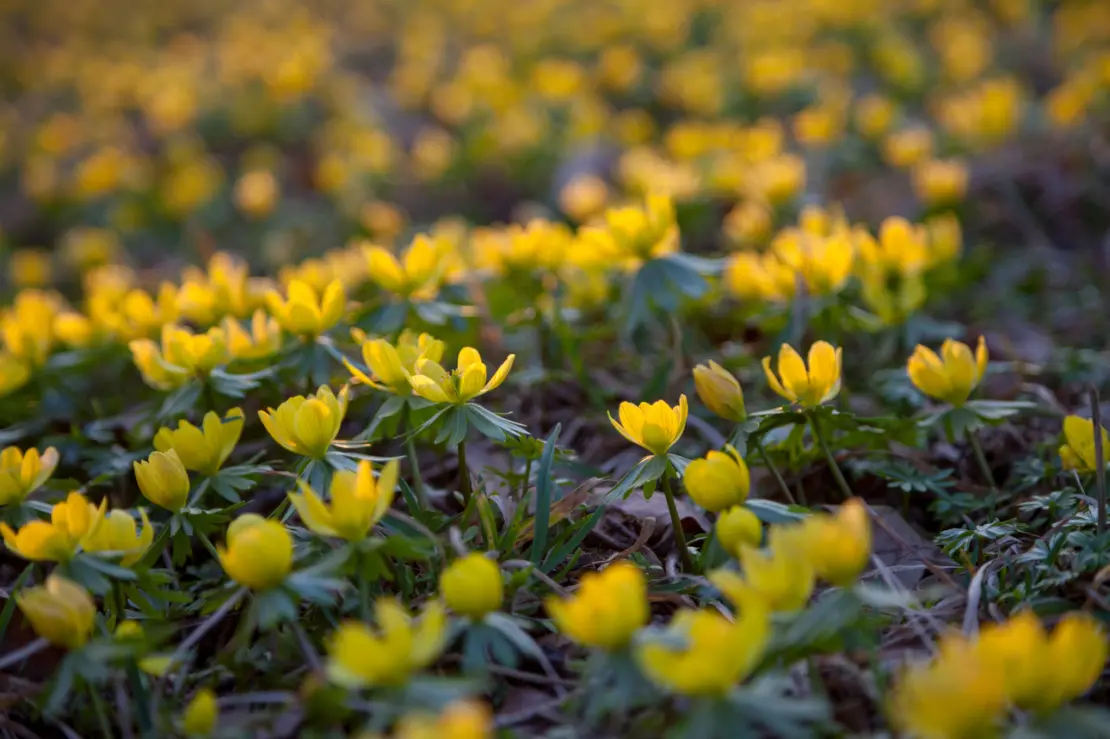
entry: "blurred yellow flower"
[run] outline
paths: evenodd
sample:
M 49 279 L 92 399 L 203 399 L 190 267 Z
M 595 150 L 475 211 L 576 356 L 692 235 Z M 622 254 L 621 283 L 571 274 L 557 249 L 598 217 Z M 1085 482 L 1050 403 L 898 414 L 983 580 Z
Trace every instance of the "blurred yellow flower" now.
M 279 186 L 273 173 L 267 170 L 253 170 L 243 174 L 235 184 L 234 191 L 234 198 L 237 208 L 251 218 L 260 219 L 268 215 L 273 209 L 279 196 Z
M 883 156 L 887 163 L 898 168 L 909 169 L 925 161 L 932 156 L 934 144 L 933 135 L 929 128 L 914 126 L 888 134 L 883 142 Z
M 814 408 L 834 398 L 840 392 L 841 374 L 841 350 L 824 341 L 818 341 L 811 346 L 808 355 L 808 368 L 797 351 L 787 344 L 781 346 L 777 362 L 778 377 L 771 369 L 771 357 L 765 357 L 761 362 L 771 388 L 782 397 L 805 408 Z
M 550 595 L 545 601 L 545 608 L 562 634 L 580 645 L 614 651 L 626 647 L 638 630 L 648 622 L 650 616 L 647 598 L 647 583 L 640 568 L 628 561 L 620 561 L 599 572 L 590 572 L 581 577 L 578 590 L 572 595 L 565 598 Z
M 43 485 L 52 476 L 59 461 L 59 455 L 55 447 L 48 447 L 41 455 L 36 448 L 30 448 L 25 452 L 16 446 L 9 446 L 0 451 L 0 506 L 21 502 L 31 493 Z
M 330 505 L 323 502 L 314 490 L 302 480 L 298 480 L 301 493 L 289 493 L 289 498 L 306 526 L 313 532 L 322 536 L 338 537 L 350 541 L 359 541 L 365 538 L 373 527 L 384 517 L 392 504 L 399 472 L 399 462 L 393 459 L 383 467 L 378 478 L 374 479 L 373 466 L 369 460 L 360 460 L 357 470 L 340 470 L 333 474 L 329 490 Z
M 501 607 L 504 595 L 504 588 L 498 563 L 478 552 L 474 552 L 457 559 L 444 569 L 439 582 L 440 591 L 448 607 L 459 614 L 474 619 L 480 619 Z
M 407 330 L 400 335 L 396 347 L 383 339 L 368 340 L 360 331 L 354 338 L 361 343 L 363 360 L 370 371 L 369 375 L 347 360 L 343 362 L 354 378 L 367 385 L 399 395 L 406 396 L 412 394 L 411 376 L 416 373 L 416 365 L 423 359 L 440 363 L 445 349 L 445 343 L 426 333 L 416 334 Z
M 404 684 L 412 675 L 428 666 L 438 658 L 445 646 L 446 632 L 446 617 L 443 604 L 438 600 L 429 600 L 418 619 L 413 619 L 395 599 L 382 598 L 377 601 L 375 614 L 378 625 L 376 629 L 357 621 L 345 621 L 329 639 L 327 672 L 331 680 L 344 687 L 355 689 L 370 686 L 392 686 Z
M 594 174 L 579 174 L 564 185 L 559 194 L 559 208 L 573 221 L 579 223 L 584 222 L 596 215 L 605 207 L 609 197 L 609 189 L 604 180 Z
M 680 396 L 678 405 L 672 408 L 663 399 L 651 404 L 642 402 L 638 405 L 623 401 L 618 410 L 619 422 L 609 414 L 609 419 L 616 430 L 629 441 L 642 447 L 655 456 L 665 455 L 670 448 L 683 434 L 688 416 L 688 404 L 685 394 Z
M 787 549 L 799 553 L 806 558 L 817 576 L 836 586 L 845 587 L 855 582 L 868 563 L 871 552 L 871 529 L 866 505 L 858 498 L 851 498 L 840 506 L 835 515 L 819 513 L 810 516 L 800 523 L 776 526 L 772 530 L 773 547 L 778 550 Z
M 190 485 L 188 474 L 182 461 L 175 449 L 171 448 L 167 451 L 156 451 L 151 453 L 146 461 L 133 461 L 133 470 L 141 492 L 148 500 L 165 509 L 174 512 L 181 510 L 187 501 Z
M 290 333 L 305 337 L 314 337 L 324 333 L 338 323 L 343 316 L 346 306 L 346 295 L 341 281 L 337 279 L 328 284 L 322 295 L 318 295 L 316 291 L 308 284 L 299 280 L 292 280 L 287 287 L 287 298 L 283 300 L 278 292 L 273 290 L 267 292 L 265 297 L 268 310 L 284 329 Z
M 239 585 L 258 591 L 270 589 L 281 584 L 292 569 L 293 549 L 292 539 L 285 527 L 278 521 L 247 513 L 238 517 L 229 526 L 226 533 L 226 545 L 217 545 L 219 560 L 226 574 Z
M 419 233 L 405 251 L 400 260 L 382 246 L 367 246 L 364 251 L 368 266 L 370 279 L 385 290 L 404 299 L 419 300 L 428 300 L 435 297 L 443 277 L 442 254 L 447 245 L 444 240 Z
M 876 241 L 865 229 L 859 228 L 852 233 L 859 257 L 859 265 L 863 271 L 869 268 L 876 269 L 882 274 L 891 273 L 899 275 L 915 274 L 925 268 L 929 261 L 928 235 L 925 229 L 897 216 L 891 216 L 883 220 L 879 230 L 879 237 Z
M 962 201 L 967 190 L 969 176 L 967 164 L 963 160 L 953 159 L 942 160 L 935 159 L 923 162 L 915 166 L 912 172 L 912 181 L 915 193 L 926 206 L 950 205 Z
M 729 371 L 710 359 L 708 366 L 699 364 L 693 370 L 696 392 L 704 404 L 715 414 L 723 419 L 735 422 L 743 421 L 747 415 L 742 389 L 738 381 Z
M 1095 472 L 1098 467 L 1095 451 L 1094 427 L 1093 420 L 1070 415 L 1064 419 L 1063 428 L 1065 443 L 1058 449 L 1064 468 L 1083 473 Z M 1105 428 L 1102 428 L 1103 465 L 1110 459 L 1110 436 Z
M 669 196 L 651 193 L 646 196 L 643 205 L 633 205 L 610 208 L 604 212 L 603 218 L 606 228 L 626 258 L 643 261 L 677 251 L 679 247 L 679 236 L 675 218 L 674 204 Z
M 115 510 L 106 513 L 100 512 L 88 533 L 81 539 L 81 546 L 86 551 L 120 553 L 124 554 L 119 561 L 122 566 L 129 567 L 139 561 L 151 546 L 154 536 L 154 529 L 144 509 L 139 509 L 142 526 L 141 532 L 137 532 L 134 518 L 127 511 Z
M 961 407 L 984 376 L 988 361 L 988 352 L 985 340 L 981 335 L 974 355 L 966 344 L 948 339 L 942 345 L 940 358 L 933 350 L 919 344 L 907 364 L 907 371 L 914 386 L 930 397 Z
M 181 728 L 188 737 L 208 737 L 216 727 L 219 711 L 215 694 L 208 688 L 201 688 L 188 703 L 182 715 Z
M 791 546 L 792 541 L 776 535 L 776 529 L 772 528 L 769 538 L 770 544 L 766 551 L 752 547 L 741 547 L 738 553 L 743 572 L 742 576 L 731 570 L 719 569 L 709 574 L 710 581 L 734 604 L 739 604 L 746 596 L 755 595 L 769 610 L 777 612 L 790 612 L 802 609 L 808 602 L 815 586 L 815 573 L 813 567 L 804 553 Z
M 0 351 L 0 398 L 8 395 L 18 390 L 25 385 L 30 378 L 31 372 L 29 366 L 8 352 Z
M 690 497 L 700 506 L 708 511 L 716 513 L 744 502 L 747 498 L 750 488 L 750 477 L 748 467 L 737 451 L 729 444 L 723 452 L 712 450 L 703 458 L 695 459 L 689 463 L 683 475 L 683 482 Z
M 281 348 L 283 338 L 280 323 L 260 308 L 255 311 L 250 322 L 250 332 L 246 331 L 238 320 L 230 316 L 224 318 L 221 325 L 226 337 L 228 350 L 233 359 L 242 360 L 254 360 L 267 358 L 277 353 Z
M 23 289 L 17 293 L 11 306 L 0 310 L 0 342 L 6 350 L 7 354 L 33 367 L 43 365 L 54 347 L 55 337 L 52 330 L 54 317 L 63 309 L 63 302 L 57 294 L 34 289 Z
M 894 121 L 896 110 L 893 100 L 878 94 L 872 94 L 860 98 L 856 103 L 854 119 L 856 127 L 864 138 L 871 140 L 875 140 L 886 134 Z
M 392 733 L 393 739 L 492 739 L 494 730 L 492 712 L 486 703 L 470 700 L 458 700 L 446 706 L 438 716 L 429 716 L 422 714 L 407 714 L 399 720 Z
M 96 603 L 83 587 L 60 576 L 52 574 L 47 577 L 45 585 L 24 589 L 14 595 L 16 603 L 38 636 L 45 639 L 55 646 L 71 649 L 79 648 L 87 642 L 92 630 L 96 614 Z
M 458 353 L 456 369 L 450 373 L 437 362 L 427 356 L 416 359 L 414 372 L 409 378 L 413 393 L 434 403 L 445 403 L 464 404 L 499 387 L 506 379 L 512 367 L 516 355 L 510 354 L 487 382 L 487 368 L 478 351 L 471 347 L 465 347 Z
M 148 385 L 158 390 L 169 390 L 181 386 L 196 376 L 203 376 L 230 359 L 225 336 L 223 329 L 215 327 L 204 333 L 195 334 L 188 329 L 172 324 L 162 325 L 161 346 L 148 339 L 134 339 L 128 344 L 133 360 Z
M 244 417 L 241 408 L 232 408 L 222 419 L 214 410 L 204 414 L 201 429 L 184 419 L 175 430 L 163 427 L 155 435 L 153 442 L 155 449 L 160 452 L 175 451 L 186 469 L 210 476 L 215 475 L 234 449 L 242 432 Z
M 323 384 L 312 397 L 295 396 L 282 403 L 276 410 L 272 408 L 259 412 L 260 419 L 271 437 L 283 447 L 298 455 L 321 459 L 326 455 L 332 442 L 336 439 L 347 410 L 349 389 L 345 384 L 337 397 L 329 387 Z
M 759 547 L 762 541 L 762 524 L 756 515 L 749 509 L 742 505 L 738 505 L 721 512 L 715 524 L 715 532 L 722 549 L 734 557 L 738 557 L 742 547 Z
M 25 559 L 33 561 L 66 561 L 75 555 L 82 540 L 97 524 L 106 506 L 106 500 L 98 508 L 87 501 L 83 495 L 73 491 L 65 501 L 53 504 L 50 522 L 38 520 L 30 521 L 16 531 L 5 522 L 0 522 L 0 533 L 9 549 Z
M 12 286 L 19 288 L 26 288 L 43 287 L 49 284 L 52 278 L 53 266 L 50 254 L 44 250 L 29 248 L 14 249 L 10 254 L 8 266 Z

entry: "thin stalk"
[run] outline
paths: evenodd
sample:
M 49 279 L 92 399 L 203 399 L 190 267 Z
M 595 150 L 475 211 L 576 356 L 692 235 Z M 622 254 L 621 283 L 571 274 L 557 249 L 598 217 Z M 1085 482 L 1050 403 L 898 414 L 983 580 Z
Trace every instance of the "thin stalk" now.
M 38 638 L 21 648 L 7 654 L 0 658 L 0 670 L 4 670 L 27 659 L 41 651 L 49 646 L 49 642 L 43 638 Z
M 662 478 L 662 487 L 666 500 L 674 534 L 675 544 L 678 549 L 683 568 L 688 573 L 692 575 L 695 571 L 694 564 L 689 552 L 680 517 L 670 482 L 670 470 L 669 465 Z
M 113 735 L 104 704 L 99 694 L 94 686 L 90 683 L 86 683 L 91 702 L 92 702 L 100 732 L 105 739 L 112 739 Z
M 315 648 L 312 644 L 300 623 L 298 619 L 292 619 L 291 625 L 302 652 L 309 666 L 313 671 L 318 672 L 322 669 L 322 666 L 319 655 Z
M 411 470 L 413 491 L 422 510 L 427 510 L 428 502 L 426 491 L 419 467 L 413 433 L 404 433 L 413 431 L 410 417 L 411 411 L 407 403 L 403 406 L 402 425 L 401 431 L 404 441 L 408 464 Z
M 755 441 L 756 448 L 761 460 L 765 467 L 769 469 L 773 476 L 780 491 L 788 502 L 792 504 L 797 504 L 794 497 L 777 467 L 772 461 L 766 451 L 761 439 Z
M 522 504 L 525 500 L 528 492 L 533 462 L 532 458 L 530 457 L 526 460 L 526 465 L 524 471 L 519 500 Z
M 995 484 L 992 471 L 988 463 L 982 448 L 975 433 L 969 430 L 966 435 L 966 437 L 972 449 L 981 473 L 991 489 L 994 493 L 998 492 L 996 484 Z
M 219 560 L 219 555 L 218 551 L 214 546 L 206 534 L 203 533 L 199 528 L 195 528 L 196 533 L 202 544 L 212 557 L 218 562 Z
M 472 495 L 472 489 L 466 454 L 465 438 L 457 445 L 458 468 L 460 479 L 460 491 L 462 495 L 464 510 L 469 509 Z
M 1100 402 L 1097 388 L 1092 386 L 1090 393 L 1090 400 L 1092 408 L 1092 415 L 1097 495 L 1098 500 L 1097 531 L 1100 537 L 1105 533 L 1107 525 L 1107 497 L 1105 467 L 1105 452 L 1103 445 Z
M 816 415 L 812 410 L 806 413 L 812 432 L 825 457 L 836 482 L 842 494 L 845 501 L 854 496 L 833 455 L 826 443 L 821 433 Z
M 365 575 L 366 555 L 360 553 L 356 561 L 359 599 L 359 611 L 361 619 L 365 622 L 371 621 L 371 598 L 369 582 Z

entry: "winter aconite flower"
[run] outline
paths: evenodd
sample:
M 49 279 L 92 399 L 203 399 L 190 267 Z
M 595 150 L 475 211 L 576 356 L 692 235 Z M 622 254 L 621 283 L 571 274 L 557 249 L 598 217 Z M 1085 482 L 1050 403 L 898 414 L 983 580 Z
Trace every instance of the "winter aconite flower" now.
M 30 378 L 31 370 L 27 363 L 6 352 L 0 351 L 0 398 L 12 393 L 24 386 Z
M 210 411 L 205 415 L 200 429 L 187 421 L 181 421 L 176 430 L 161 428 L 154 437 L 154 448 L 161 452 L 175 451 L 185 468 L 209 476 L 215 475 L 234 449 L 242 431 L 244 418 L 241 409 L 233 408 L 221 419 L 217 413 Z
M 187 705 L 181 719 L 181 728 L 188 737 L 208 737 L 214 729 L 218 719 L 219 711 L 215 694 L 208 688 L 201 688 Z
M 448 372 L 437 362 L 427 357 L 420 358 L 415 363 L 415 371 L 409 379 L 413 392 L 417 395 L 434 403 L 444 403 L 463 404 L 500 386 L 507 377 L 516 355 L 510 354 L 487 382 L 487 368 L 478 351 L 471 347 L 464 347 L 458 354 L 456 370 Z
M 217 546 L 220 563 L 229 577 L 240 585 L 258 591 L 270 589 L 282 583 L 292 568 L 293 542 L 286 528 L 279 521 L 263 518 L 256 514 L 244 514 L 231 523 L 226 534 L 226 546 Z
M 11 446 L 0 451 L 0 506 L 21 502 L 31 493 L 43 485 L 52 475 L 59 461 L 59 454 L 55 448 L 49 446 L 41 455 L 34 447 L 25 452 L 17 447 Z
M 195 333 L 178 325 L 167 324 L 162 327 L 161 342 L 160 346 L 148 339 L 135 339 L 129 345 L 134 362 L 148 385 L 159 390 L 169 390 L 181 386 L 194 377 L 204 376 L 230 359 L 224 330 L 216 326 L 203 333 Z
M 331 637 L 328 649 L 328 674 L 333 682 L 348 688 L 389 685 L 402 685 L 414 674 L 434 662 L 442 652 L 446 637 L 446 615 L 441 601 L 429 600 L 419 618 L 412 618 L 397 601 L 389 598 L 382 598 L 377 601 L 375 612 L 378 627 L 374 628 L 357 621 L 348 621 L 342 624 Z
M 691 461 L 687 467 L 683 477 L 683 482 L 690 497 L 703 508 L 711 512 L 718 512 L 746 501 L 750 488 L 750 477 L 748 467 L 734 447 L 728 445 L 725 452 L 711 450 L 706 457 Z
M 298 480 L 301 493 L 289 493 L 289 498 L 306 526 L 316 534 L 341 538 L 350 541 L 361 541 L 389 510 L 393 500 L 398 477 L 399 462 L 395 459 L 386 464 L 379 477 L 375 480 L 371 461 L 361 460 L 356 470 L 341 470 L 334 473 L 329 490 L 330 505 L 324 502 L 311 487 L 302 480 Z
M 137 531 L 135 520 L 128 512 L 121 510 L 114 510 L 102 515 L 98 515 L 90 530 L 81 541 L 82 549 L 91 552 L 102 552 L 122 554 L 120 564 L 125 567 L 129 567 L 139 561 L 151 546 L 154 536 L 154 529 L 145 511 L 139 510 L 142 527 L 141 531 Z
M 328 284 L 321 295 L 307 283 L 296 279 L 290 282 L 286 290 L 287 295 L 284 300 L 276 290 L 268 291 L 265 299 L 268 310 L 286 332 L 303 337 L 314 337 L 324 333 L 338 323 L 342 317 L 346 307 L 346 295 L 341 280 L 335 279 Z
M 95 603 L 87 591 L 79 585 L 57 575 L 50 575 L 43 586 L 24 589 L 15 595 L 16 603 L 38 636 L 56 646 L 73 649 L 83 646 L 87 642 L 92 630 L 96 613 Z
M 382 339 L 364 340 L 362 344 L 362 353 L 364 362 L 370 371 L 369 375 L 347 360 L 343 361 L 354 378 L 365 384 L 397 395 L 406 396 L 411 394 L 413 389 L 409 379 L 416 371 L 417 363 L 425 359 L 438 363 L 442 359 L 445 344 L 426 333 L 418 335 L 406 331 L 401 334 L 396 346 Z
M 614 651 L 626 647 L 638 630 L 648 622 L 647 584 L 640 568 L 630 562 L 617 562 L 600 572 L 583 574 L 577 592 L 566 598 L 551 596 L 545 600 L 545 608 L 562 634 L 580 645 Z
M 733 621 L 715 609 L 679 609 L 667 628 L 663 639 L 646 641 L 638 646 L 637 655 L 643 671 L 650 680 L 664 689 L 686 696 L 718 696 L 724 694 L 750 674 L 762 656 L 770 634 L 769 611 L 755 598 L 747 598 L 739 610 L 737 620 Z
M 51 510 L 51 518 L 49 522 L 38 520 L 29 522 L 16 531 L 6 523 L 0 521 L 0 532 L 8 548 L 25 559 L 33 561 L 66 561 L 73 557 L 85 536 L 95 527 L 107 503 L 102 503 L 100 508 L 93 506 L 81 493 L 73 492 L 62 502 L 56 503 Z
M 783 344 L 779 352 L 777 364 L 777 377 L 771 368 L 771 357 L 764 357 L 762 364 L 771 388 L 782 397 L 805 408 L 813 408 L 832 399 L 839 393 L 841 381 L 841 350 L 824 341 L 817 341 L 811 347 L 808 354 L 808 367 L 796 350 L 788 344 Z
M 413 240 L 400 260 L 382 246 L 370 246 L 364 250 L 371 279 L 385 290 L 405 299 L 426 300 L 435 296 L 443 274 L 443 264 L 440 245 L 427 235 L 419 234 Z
M 743 393 L 740 384 L 734 376 L 714 361 L 710 361 L 708 365 L 697 365 L 693 371 L 696 390 L 699 398 L 712 412 L 723 419 L 735 422 L 743 421 L 746 417 L 746 411 Z
M 1058 449 L 1064 468 L 1084 473 L 1097 471 L 1098 463 L 1095 452 L 1093 420 L 1071 415 L 1064 418 L 1063 431 L 1065 443 Z M 1105 428 L 1101 428 L 1103 464 L 1110 460 L 1110 437 Z
M 392 733 L 393 739 L 490 739 L 493 735 L 494 728 L 492 712 L 487 704 L 472 700 L 458 700 L 446 706 L 438 716 L 431 716 L 419 713 L 405 715 L 399 720 Z
M 918 345 L 907 363 L 907 371 L 912 382 L 924 394 L 955 406 L 962 406 L 983 377 L 988 361 L 988 351 L 984 338 L 980 337 L 975 353 L 964 343 L 947 339 L 942 346 L 940 358 L 929 348 Z
M 259 417 L 272 438 L 289 451 L 299 455 L 321 460 L 337 436 L 346 412 L 348 401 L 348 387 L 344 386 L 337 397 L 327 385 L 319 387 L 314 397 L 295 396 L 287 400 L 276 409 L 271 408 L 266 411 L 259 411 Z
M 236 319 L 227 315 L 220 324 L 226 335 L 228 350 L 232 358 L 238 360 L 259 360 L 275 355 L 282 347 L 282 330 L 279 322 L 260 308 L 253 314 L 249 326 L 249 331 Z
M 685 428 L 688 415 L 688 403 L 685 395 L 681 395 L 677 406 L 671 408 L 663 399 L 651 404 L 643 402 L 638 405 L 622 401 L 618 413 L 619 421 L 608 415 L 612 425 L 628 440 L 642 447 L 655 456 L 665 455 L 670 448 L 681 436 Z
M 500 608 L 504 595 L 504 588 L 499 567 L 495 561 L 479 553 L 471 553 L 456 560 L 446 567 L 440 578 L 440 591 L 448 607 L 459 614 L 477 620 Z
M 758 547 L 762 540 L 762 524 L 756 515 L 749 509 L 740 504 L 720 513 L 714 528 L 718 541 L 723 549 L 734 557 L 739 555 L 740 550 L 745 547 Z
M 155 451 L 144 461 L 133 461 L 133 470 L 141 492 L 148 500 L 165 509 L 174 512 L 180 511 L 186 503 L 190 488 L 188 473 L 177 452 L 172 448 L 165 452 Z
M 776 547 L 801 553 L 813 568 L 817 576 L 834 585 L 845 586 L 854 583 L 869 562 L 871 551 L 871 528 L 866 504 L 858 498 L 851 498 L 839 507 L 835 515 L 820 513 L 809 516 L 802 523 L 774 527 L 772 533 Z
M 710 580 L 732 603 L 738 603 L 751 593 L 774 612 L 794 612 L 806 607 L 815 585 L 815 572 L 807 558 L 801 553 L 779 541 L 773 529 L 770 538 L 771 546 L 764 550 L 751 547 L 742 547 L 739 552 L 739 559 L 743 572 L 742 576 L 727 569 L 718 569 L 709 575 Z

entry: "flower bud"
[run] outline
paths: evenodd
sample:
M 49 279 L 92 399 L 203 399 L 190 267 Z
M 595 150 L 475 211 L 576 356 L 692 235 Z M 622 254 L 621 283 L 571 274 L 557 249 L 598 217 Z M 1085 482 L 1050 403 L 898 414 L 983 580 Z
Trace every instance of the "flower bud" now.
M 747 415 L 741 386 L 734 376 L 714 361 L 710 361 L 708 365 L 699 365 L 693 370 L 696 392 L 704 404 L 715 414 L 723 419 L 738 422 L 743 421 Z
M 95 603 L 87 591 L 79 585 L 57 575 L 50 575 L 44 585 L 23 590 L 15 595 L 16 602 L 37 635 L 55 645 L 72 649 L 82 646 L 87 642 L 92 629 L 96 611 Z
M 227 547 L 217 547 L 220 562 L 228 576 L 237 583 L 253 590 L 267 590 L 280 584 L 290 572 L 292 564 L 292 540 L 286 528 L 278 521 L 265 519 L 255 514 L 244 514 L 235 520 L 228 528 L 226 537 Z
M 499 568 L 496 562 L 478 553 L 471 553 L 451 563 L 444 571 L 440 579 L 441 592 L 448 606 L 457 613 L 475 619 L 480 619 L 487 614 L 500 608 L 503 598 L 503 585 Z
M 188 475 L 177 452 L 171 449 L 167 452 L 153 452 L 146 461 L 137 461 L 133 463 L 134 473 L 142 494 L 150 501 L 161 507 L 174 512 L 180 511 L 186 503 L 190 486 Z
M 734 556 L 745 546 L 756 547 L 760 545 L 762 537 L 762 523 L 751 510 L 741 505 L 737 505 L 723 512 L 718 518 L 715 525 L 715 530 L 719 543 L 724 550 Z

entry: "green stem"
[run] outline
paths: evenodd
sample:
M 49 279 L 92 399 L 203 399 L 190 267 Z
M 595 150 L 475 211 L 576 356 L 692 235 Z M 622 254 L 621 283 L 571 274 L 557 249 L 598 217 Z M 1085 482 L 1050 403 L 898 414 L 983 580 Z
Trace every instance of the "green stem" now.
M 407 403 L 404 406 L 402 421 L 402 432 L 411 432 L 403 434 L 408 464 L 411 470 L 413 491 L 422 510 L 427 510 L 428 502 L 426 491 L 420 471 L 415 445 L 415 440 L 412 432 L 410 415 L 411 411 Z
M 219 555 L 217 550 L 209 539 L 206 534 L 198 528 L 195 528 L 196 533 L 202 544 L 212 557 L 218 562 L 219 560 Z
M 994 481 L 993 475 L 982 448 L 975 433 L 969 430 L 966 432 L 966 437 L 972 449 L 981 473 L 993 492 L 998 493 L 997 487 Z
M 113 735 L 104 704 L 95 687 L 90 683 L 86 683 L 86 685 L 94 710 L 99 728 L 102 735 L 105 739 L 112 739 Z
M 767 453 L 761 439 L 755 441 L 756 448 L 765 467 L 769 469 L 773 476 L 780 491 L 788 502 L 796 505 L 795 499 L 781 474 Z
M 460 490 L 462 494 L 464 510 L 469 509 L 472 495 L 472 490 L 466 454 L 465 438 L 457 445 L 458 468 L 460 479 Z
M 360 554 L 356 562 L 358 581 L 359 605 L 360 618 L 365 622 L 371 621 L 371 598 L 369 581 L 366 577 L 365 572 L 367 562 L 366 555 Z
M 816 415 L 812 410 L 806 413 L 814 437 L 826 458 L 827 462 L 845 501 L 854 496 L 833 455 L 826 443 L 821 433 Z
M 675 544 L 678 549 L 683 568 L 688 573 L 692 575 L 695 571 L 694 564 L 689 552 L 681 521 L 670 482 L 670 469 L 669 464 L 662 479 L 662 487 L 666 500 L 674 534 Z
M 526 460 L 526 465 L 524 471 L 519 500 L 520 503 L 523 504 L 528 493 L 533 461 L 530 457 Z

